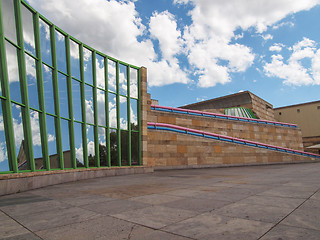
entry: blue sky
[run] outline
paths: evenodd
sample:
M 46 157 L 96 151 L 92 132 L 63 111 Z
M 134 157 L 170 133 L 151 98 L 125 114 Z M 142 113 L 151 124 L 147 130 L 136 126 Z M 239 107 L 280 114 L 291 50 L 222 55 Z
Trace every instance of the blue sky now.
M 179 106 L 238 92 L 248 90 L 268 101 L 276 107 L 319 100 L 320 80 L 320 28 L 318 23 L 320 14 L 320 0 L 231 0 L 227 1 L 213 0 L 141 0 L 134 1 L 77 0 L 29 0 L 29 4 L 65 31 L 87 44 L 109 55 L 138 66 L 148 67 L 148 90 L 154 99 L 159 99 L 160 105 Z

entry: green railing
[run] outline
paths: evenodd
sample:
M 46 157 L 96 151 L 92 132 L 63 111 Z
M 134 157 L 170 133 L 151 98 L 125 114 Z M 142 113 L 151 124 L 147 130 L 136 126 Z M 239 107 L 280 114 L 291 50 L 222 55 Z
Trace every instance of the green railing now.
M 123 62 L 101 53 L 79 41 L 63 31 L 38 13 L 22 0 L 0 0 L 0 78 L 1 82 L 0 105 L 0 173 L 10 173 L 69 169 L 82 168 L 141 165 L 140 153 L 141 145 L 139 140 L 141 136 L 140 115 L 140 68 Z

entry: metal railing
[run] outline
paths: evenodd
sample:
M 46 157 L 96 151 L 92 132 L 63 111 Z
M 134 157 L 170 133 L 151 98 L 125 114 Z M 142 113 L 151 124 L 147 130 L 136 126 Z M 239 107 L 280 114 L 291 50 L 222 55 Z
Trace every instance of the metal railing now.
M 184 109 L 180 108 L 168 107 L 163 106 L 151 105 L 151 110 L 154 110 L 167 112 L 184 114 L 200 116 L 222 119 L 233 120 L 245 122 L 262 124 L 279 126 L 295 128 L 298 128 L 298 126 L 294 124 L 272 121 L 256 119 L 240 117 L 221 114 L 206 112 L 195 110 Z
M 169 131 L 186 134 L 202 137 L 217 140 L 233 143 L 240 144 L 248 146 L 262 148 L 264 149 L 293 154 L 311 157 L 320 159 L 320 155 L 292 149 L 280 147 L 268 144 L 242 139 L 227 136 L 213 133 L 206 132 L 188 128 L 178 126 L 169 124 L 148 122 L 148 129 L 159 130 Z

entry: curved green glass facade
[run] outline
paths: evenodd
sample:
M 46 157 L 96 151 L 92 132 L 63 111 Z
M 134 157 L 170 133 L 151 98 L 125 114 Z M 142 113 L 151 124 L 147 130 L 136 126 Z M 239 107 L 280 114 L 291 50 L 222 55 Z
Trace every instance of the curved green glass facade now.
M 14 173 L 30 171 L 44 171 L 82 168 L 141 165 L 140 142 L 141 137 L 140 114 L 140 68 L 123 62 L 108 56 L 84 44 L 63 31 L 38 13 L 22 0 L 0 0 L 0 57 L 1 61 L 0 70 L 1 89 L 0 100 L 0 173 Z

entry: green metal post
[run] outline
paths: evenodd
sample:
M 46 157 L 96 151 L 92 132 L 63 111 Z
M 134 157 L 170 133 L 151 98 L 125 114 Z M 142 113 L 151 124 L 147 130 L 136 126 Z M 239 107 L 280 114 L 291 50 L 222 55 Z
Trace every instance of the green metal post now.
M 40 115 L 39 120 L 41 132 L 41 139 L 43 158 L 43 163 L 45 167 L 46 170 L 51 170 L 48 149 L 47 127 L 46 124 L 45 104 L 43 80 L 42 60 L 41 51 L 41 42 L 40 38 L 39 19 L 39 13 L 37 13 L 33 15 L 34 22 L 35 40 L 35 46 L 37 59 L 36 63 L 37 81 L 38 92 L 39 100 L 39 107 L 41 112 Z
M 95 152 L 95 165 L 96 167 L 100 167 L 100 163 L 99 146 L 98 127 L 98 116 L 97 97 L 97 89 L 96 70 L 96 53 L 97 52 L 93 51 L 92 60 L 92 67 L 93 79 L 93 83 L 94 87 L 93 88 L 93 99 L 94 117 L 94 134 Z
M 54 94 L 55 112 L 57 117 L 55 118 L 56 134 L 56 142 L 58 154 L 60 162 L 60 167 L 63 171 L 64 167 L 63 150 L 62 146 L 61 129 L 60 105 L 59 100 L 59 95 L 58 78 L 57 61 L 56 50 L 55 31 L 55 27 L 54 25 L 50 27 L 51 47 L 52 54 L 53 74 L 53 86 Z
M 83 49 L 83 45 L 82 43 L 79 45 L 80 49 L 80 73 L 81 81 L 80 86 L 81 96 L 81 100 L 82 120 L 83 121 L 82 128 L 82 138 L 83 136 L 82 142 L 83 144 L 84 164 L 87 169 L 89 167 L 87 149 L 87 142 L 86 123 L 86 115 L 85 96 L 85 88 L 84 69 L 84 62 Z
M 131 105 L 130 90 L 130 68 L 131 67 L 127 66 L 127 101 L 127 114 L 128 132 L 128 150 L 127 148 L 128 154 L 128 165 L 130 166 L 132 165 L 131 158 L 131 110 L 130 103 Z
M 75 169 L 77 167 L 76 160 L 75 148 L 74 131 L 74 122 L 73 111 L 72 92 L 72 79 L 71 64 L 70 45 L 70 37 L 68 34 L 66 37 L 66 50 L 67 70 L 67 83 L 68 101 L 69 113 L 69 117 L 71 120 L 69 122 L 69 138 L 71 155 L 72 167 Z
M 117 122 L 117 132 L 118 138 L 117 136 L 118 152 L 118 166 L 121 166 L 121 134 L 120 117 L 120 108 L 119 83 L 119 61 L 117 61 L 116 64 L 116 89 L 117 87 L 116 92 L 116 100 Z
M 6 98 L 2 103 L 3 113 L 6 113 L 6 117 L 3 117 L 5 131 L 5 135 L 7 147 L 9 165 L 11 170 L 16 173 L 18 172 L 18 166 L 16 158 L 15 141 L 13 127 L 12 116 L 11 103 L 9 86 L 9 82 L 6 56 L 5 41 L 3 27 L 3 23 L 2 14 L 0 16 L 0 62 L 1 88 L 3 93 Z M 0 13 L 2 13 L 2 5 L 2 1 L 0 1 Z
M 14 1 L 15 15 L 16 21 L 17 39 L 18 45 L 21 49 L 18 49 L 18 59 L 19 73 L 21 90 L 21 99 L 25 106 L 21 108 L 24 136 L 26 140 L 25 143 L 24 150 L 26 154 L 27 158 L 27 162 L 31 171 L 35 171 L 35 162 L 33 156 L 32 137 L 30 117 L 28 93 L 25 58 L 24 47 L 23 31 L 22 27 L 21 8 L 21 0 L 17 1 Z
M 138 106 L 139 104 L 138 111 L 138 132 L 139 130 L 138 139 L 138 147 L 139 145 L 138 154 L 138 164 L 141 165 L 142 165 L 141 156 L 141 140 L 142 142 L 141 133 L 141 127 L 142 123 L 141 112 L 141 67 L 138 71 Z
M 109 114 L 109 103 L 108 80 L 108 61 L 107 57 L 104 58 L 105 74 L 105 90 L 106 88 L 105 97 L 105 101 L 106 121 L 107 131 L 106 135 L 107 151 L 108 155 L 107 156 L 108 167 L 111 167 L 111 160 L 110 143 L 110 139 Z

